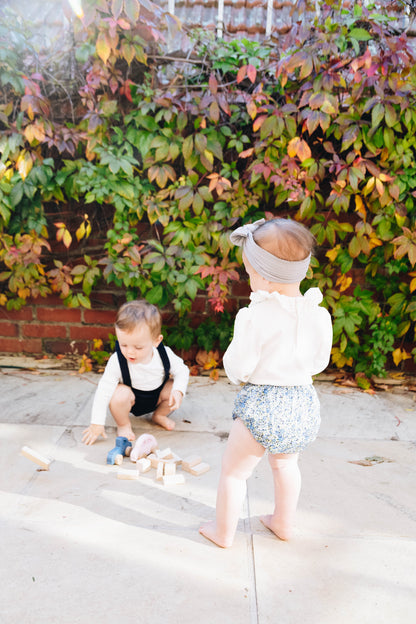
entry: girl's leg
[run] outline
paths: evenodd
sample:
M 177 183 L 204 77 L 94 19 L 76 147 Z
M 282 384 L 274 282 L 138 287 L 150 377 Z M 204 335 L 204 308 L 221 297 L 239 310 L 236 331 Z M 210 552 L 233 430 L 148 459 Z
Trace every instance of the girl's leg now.
M 220 547 L 226 548 L 232 545 L 246 491 L 246 481 L 264 454 L 265 450 L 254 438 L 240 419 L 236 419 L 233 423 L 228 440 L 222 463 L 222 468 L 217 492 L 216 515 L 216 521 L 201 526 L 200 533 Z
M 301 487 L 301 476 L 298 464 L 298 453 L 292 454 L 283 454 L 269 455 L 269 462 L 272 469 L 274 484 L 275 505 L 274 514 L 260 517 L 263 524 L 282 540 L 286 540 L 290 538 L 295 514 Z
M 175 422 L 167 416 L 173 411 L 169 404 L 170 395 L 172 388 L 173 384 L 173 380 L 168 380 L 162 389 L 159 398 L 157 405 L 152 417 L 153 422 L 154 422 L 162 427 L 167 430 L 172 430 L 175 426 Z
M 135 435 L 132 429 L 130 419 L 130 412 L 135 402 L 135 396 L 131 388 L 123 384 L 119 384 L 114 392 L 109 405 L 110 411 L 116 423 L 118 436 L 128 437 L 126 438 L 131 441 L 135 440 Z

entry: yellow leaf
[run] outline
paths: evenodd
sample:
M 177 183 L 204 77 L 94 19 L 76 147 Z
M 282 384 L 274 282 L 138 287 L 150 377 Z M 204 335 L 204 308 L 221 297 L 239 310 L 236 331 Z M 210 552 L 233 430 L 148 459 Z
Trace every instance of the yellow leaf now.
M 413 278 L 410 283 L 410 292 L 412 293 L 416 288 L 416 278 Z
M 22 179 L 24 181 L 32 168 L 33 162 L 30 154 L 25 150 L 23 150 L 19 155 L 16 162 L 17 168 Z
M 98 55 L 104 63 L 107 63 L 111 52 L 111 49 L 109 44 L 105 33 L 101 32 L 97 37 L 96 46 L 96 50 Z
M 4 306 L 7 302 L 7 297 L 4 293 L 0 294 L 0 305 Z
M 380 179 L 376 178 L 375 182 L 376 188 L 380 196 L 383 195 L 384 191 L 384 185 L 382 181 Z
M 85 233 L 85 222 L 82 222 L 78 229 L 76 231 L 76 237 L 78 242 L 84 237 Z
M 298 149 L 298 156 L 302 163 L 303 162 L 308 159 L 312 156 L 311 150 L 308 144 L 303 140 L 301 140 Z
M 62 241 L 66 248 L 69 248 L 71 244 L 72 240 L 72 237 L 69 231 L 70 230 L 65 229 L 63 235 Z
M 355 195 L 355 202 L 356 206 L 355 210 L 363 216 L 363 218 L 365 218 L 367 213 L 364 203 L 362 199 L 359 195 Z
M 345 366 L 345 365 L 350 366 L 352 366 L 353 362 L 353 358 L 352 357 L 348 358 L 341 352 L 339 348 L 335 347 L 334 347 L 331 352 L 332 356 L 332 360 L 337 367 L 337 368 L 341 368 Z
M 410 358 L 412 356 L 403 349 L 399 348 L 398 348 L 394 350 L 392 354 L 395 365 L 397 366 L 401 363 L 400 362 Z
M 24 132 L 24 134 L 28 142 L 31 143 L 35 140 L 34 125 L 35 124 L 28 124 L 25 129 Z
M 345 275 L 340 275 L 336 281 L 336 285 L 340 286 L 340 292 L 344 292 L 343 291 L 348 289 L 352 282 L 352 277 L 348 277 Z
M 378 246 L 382 246 L 383 242 L 379 239 L 378 239 L 374 232 L 372 232 L 369 239 L 370 249 L 374 249 L 373 248 Z
M 247 103 L 247 111 L 251 119 L 254 120 L 256 116 L 257 112 L 257 107 L 254 101 L 253 100 L 249 100 Z
M 299 142 L 300 144 L 300 139 L 299 137 L 295 137 L 289 141 L 287 148 L 288 155 L 292 158 L 296 156 L 298 152 Z
M 327 251 L 325 255 L 329 258 L 331 262 L 334 262 L 336 260 L 340 246 L 338 244 L 336 247 L 328 251 Z

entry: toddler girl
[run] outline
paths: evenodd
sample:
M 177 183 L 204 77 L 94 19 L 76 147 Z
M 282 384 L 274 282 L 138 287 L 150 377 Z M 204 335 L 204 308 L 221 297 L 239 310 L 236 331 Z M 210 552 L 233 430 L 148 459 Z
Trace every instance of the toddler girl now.
M 299 287 L 307 272 L 314 245 L 314 237 L 303 225 L 291 220 L 278 218 L 268 221 L 262 220 L 240 227 L 231 234 L 231 242 L 243 248 L 244 265 L 249 276 L 251 289 L 250 305 L 240 310 L 235 319 L 234 336 L 223 358 L 224 368 L 231 382 L 244 384 L 235 400 L 232 426 L 223 459 L 217 494 L 216 520 L 199 528 L 201 534 L 223 548 L 232 545 L 246 491 L 246 481 L 266 451 L 273 474 L 275 506 L 272 514 L 260 517 L 264 525 L 283 541 L 290 537 L 301 485 L 301 478 L 298 463 L 298 453 L 316 438 L 320 423 L 319 401 L 312 383 L 312 376 L 325 369 L 329 361 L 332 342 L 332 330 L 330 314 L 320 304 L 322 295 L 318 288 L 311 288 L 302 297 Z

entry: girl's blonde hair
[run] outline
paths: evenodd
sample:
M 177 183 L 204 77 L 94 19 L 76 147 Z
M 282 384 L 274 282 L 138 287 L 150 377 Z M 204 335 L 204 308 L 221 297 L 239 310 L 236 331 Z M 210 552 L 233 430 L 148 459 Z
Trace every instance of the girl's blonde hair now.
M 309 254 L 313 253 L 315 245 L 315 238 L 305 226 L 293 220 L 281 218 L 276 218 L 266 222 L 258 227 L 253 233 L 253 238 L 258 245 L 270 253 L 281 259 L 291 261 L 297 261 L 305 259 Z
M 162 321 L 160 312 L 156 306 L 147 302 L 146 300 L 135 300 L 122 305 L 118 311 L 115 323 L 115 327 L 128 333 L 133 331 L 140 323 L 146 323 L 153 338 L 157 338 L 161 332 Z

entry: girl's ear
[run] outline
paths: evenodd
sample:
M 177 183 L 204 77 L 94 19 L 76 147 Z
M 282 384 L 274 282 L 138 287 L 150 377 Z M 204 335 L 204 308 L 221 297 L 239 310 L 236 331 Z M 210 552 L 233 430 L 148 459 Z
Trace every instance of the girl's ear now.
M 156 338 L 154 339 L 153 344 L 156 347 L 161 343 L 163 339 L 163 335 L 161 334 Z

